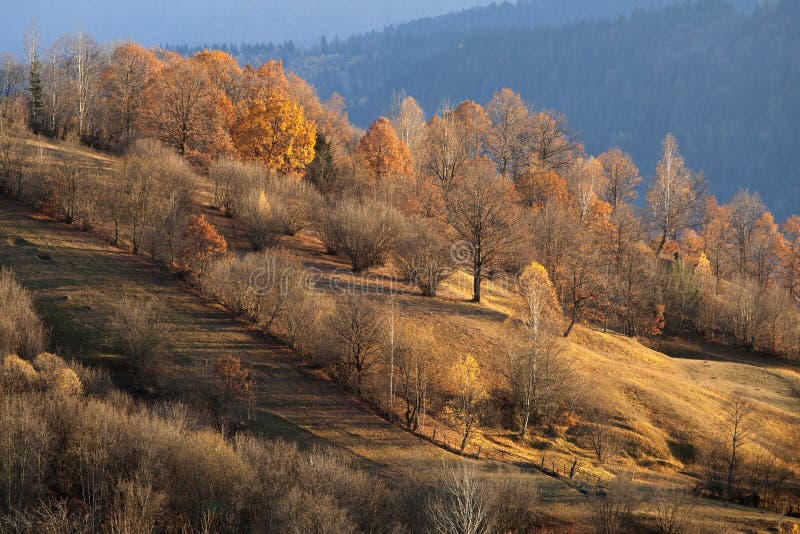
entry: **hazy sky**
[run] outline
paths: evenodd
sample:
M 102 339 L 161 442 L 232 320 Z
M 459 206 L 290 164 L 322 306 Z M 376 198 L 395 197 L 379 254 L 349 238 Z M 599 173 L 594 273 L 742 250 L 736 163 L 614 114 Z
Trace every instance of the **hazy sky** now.
M 80 26 L 100 41 L 129 38 L 150 46 L 168 42 L 182 44 L 261 42 L 280 42 L 291 39 L 304 44 L 315 41 L 321 36 L 345 36 L 424 16 L 441 14 L 476 5 L 488 4 L 491 0 L 70 0 L 32 0 L 20 1 L 0 0 L 4 4 L 0 21 L 0 50 L 20 52 L 24 29 L 34 20 L 41 31 L 43 43 L 47 44 L 62 34 L 72 32 Z

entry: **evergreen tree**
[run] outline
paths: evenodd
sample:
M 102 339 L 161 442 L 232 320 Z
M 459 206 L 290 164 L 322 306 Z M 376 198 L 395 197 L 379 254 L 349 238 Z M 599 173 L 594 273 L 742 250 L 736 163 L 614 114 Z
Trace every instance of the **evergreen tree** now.
M 30 64 L 29 77 L 29 125 L 34 133 L 39 133 L 39 129 L 43 112 L 43 88 L 41 76 L 41 62 L 35 54 Z

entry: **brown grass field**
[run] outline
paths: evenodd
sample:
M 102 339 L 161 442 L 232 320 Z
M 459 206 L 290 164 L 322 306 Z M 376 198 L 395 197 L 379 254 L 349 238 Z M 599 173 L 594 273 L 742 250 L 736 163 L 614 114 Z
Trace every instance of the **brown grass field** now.
M 382 477 L 429 480 L 443 462 L 458 457 L 393 425 L 350 396 L 286 348 L 238 320 L 180 280 L 145 259 L 110 246 L 104 240 L 38 214 L 19 203 L 0 198 L 0 265 L 14 269 L 22 284 L 32 290 L 51 333 L 54 348 L 65 355 L 80 356 L 91 363 L 125 370 L 111 340 L 110 324 L 115 304 L 125 296 L 144 295 L 158 299 L 164 306 L 170 332 L 169 357 L 157 382 L 151 386 L 163 395 L 190 400 L 209 379 L 212 362 L 220 355 L 235 354 L 256 373 L 255 420 L 247 429 L 266 436 L 283 437 L 305 444 L 327 444 L 345 452 L 358 464 Z M 627 472 L 642 486 L 691 486 L 689 466 L 696 450 L 720 428 L 723 404 L 735 393 L 751 399 L 760 426 L 753 448 L 769 452 L 795 449 L 800 441 L 800 366 L 700 341 L 672 338 L 639 341 L 581 326 L 570 339 L 567 350 L 583 388 L 608 406 L 624 436 L 621 454 L 606 466 L 597 466 L 588 452 L 560 438 L 546 440 L 535 450 L 521 445 L 509 433 L 486 427 L 475 443 L 499 460 L 475 461 L 488 476 L 519 476 L 541 488 L 544 515 L 556 531 L 584 531 L 587 527 L 586 498 L 573 487 Z M 499 364 L 491 349 L 501 341 L 503 323 L 507 320 L 503 289 L 487 283 L 485 304 L 466 303 L 466 274 L 451 278 L 438 298 L 426 299 L 415 295 L 411 288 L 400 285 L 397 300 L 403 315 L 431 326 L 451 354 L 471 351 L 491 376 Z M 795 524 L 787 518 L 753 509 L 698 500 L 692 511 L 705 532 L 777 532 Z M 320 243 L 308 235 L 286 239 L 282 244 L 309 265 L 319 268 L 329 292 L 345 281 L 345 263 L 324 255 Z M 569 484 L 523 466 L 540 463 L 542 455 L 560 471 L 577 456 L 580 460 L 579 477 Z M 206 210 L 234 246 L 242 245 L 230 221 Z M 388 282 L 381 269 L 356 282 L 380 287 Z M 82 149 L 81 154 L 107 170 L 114 159 Z M 57 157 L 62 148 L 56 144 L 32 141 L 43 146 L 44 157 Z M 147 395 L 141 384 L 122 383 Z

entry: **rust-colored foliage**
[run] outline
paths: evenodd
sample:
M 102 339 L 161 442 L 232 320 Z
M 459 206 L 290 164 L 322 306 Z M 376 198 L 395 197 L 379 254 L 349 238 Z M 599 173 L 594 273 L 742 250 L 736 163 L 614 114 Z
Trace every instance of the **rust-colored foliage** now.
M 800 216 L 795 215 L 789 218 L 783 225 L 784 238 L 781 243 L 781 247 L 780 251 L 784 273 L 786 286 L 791 292 L 796 302 L 800 305 Z
M 100 80 L 101 87 L 107 104 L 119 123 L 120 128 L 124 134 L 124 141 L 129 141 L 133 130 L 139 126 L 146 92 L 152 83 L 159 75 L 162 66 L 155 54 L 150 50 L 146 49 L 135 43 L 126 43 L 116 47 L 111 55 L 108 66 L 103 70 Z
M 226 355 L 217 359 L 215 367 L 216 377 L 222 384 L 224 397 L 223 400 L 226 407 L 234 399 L 240 399 L 246 397 L 250 390 L 252 380 L 251 373 L 248 369 L 242 368 L 240 359 L 231 355 Z
M 178 255 L 178 261 L 181 269 L 197 273 L 201 273 L 208 261 L 215 256 L 224 254 L 227 250 L 227 244 L 225 238 L 219 234 L 204 214 L 191 216 L 187 225 L 182 234 L 183 245 Z
M 227 96 L 214 85 L 208 72 L 199 61 L 182 59 L 166 55 L 166 66 L 150 87 L 146 95 L 146 104 L 143 115 L 146 133 L 176 148 L 181 155 L 197 153 L 213 157 L 226 153 L 230 148 L 230 141 L 226 129 L 232 115 L 232 105 Z
M 246 86 L 244 82 L 243 72 L 241 68 L 234 58 L 224 51 L 216 50 L 208 50 L 204 50 L 195 54 L 194 59 L 196 61 L 206 69 L 214 86 L 223 92 L 233 104 L 237 104 L 243 96 Z
M 398 138 L 390 121 L 384 117 L 380 117 L 371 126 L 358 143 L 357 152 L 358 159 L 371 174 L 376 182 L 390 175 L 410 175 L 413 171 L 413 160 L 407 146 Z

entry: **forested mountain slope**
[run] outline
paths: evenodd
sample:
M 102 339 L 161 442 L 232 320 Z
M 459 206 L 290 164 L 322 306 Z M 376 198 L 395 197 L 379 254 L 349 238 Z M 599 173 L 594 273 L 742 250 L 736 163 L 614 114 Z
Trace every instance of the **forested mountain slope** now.
M 631 153 L 646 175 L 653 172 L 661 138 L 668 130 L 677 135 L 690 167 L 704 169 L 714 185 L 713 192 L 727 200 L 740 186 L 758 190 L 780 219 L 800 203 L 800 142 L 796 125 L 800 116 L 800 3 L 786 1 L 763 2 L 753 11 L 743 10 L 746 4 L 715 0 L 704 0 L 649 10 L 636 10 L 629 16 L 559 26 L 533 27 L 508 21 L 527 21 L 533 4 L 502 5 L 409 24 L 339 42 L 327 42 L 308 52 L 275 48 L 269 52 L 285 59 L 291 68 L 313 83 L 323 97 L 337 91 L 346 98 L 351 119 L 364 126 L 378 114 L 387 113 L 393 92 L 404 91 L 418 99 L 428 114 L 435 112 L 444 100 L 456 103 L 464 99 L 486 102 L 499 87 L 511 87 L 540 108 L 555 109 L 565 114 L 592 154 L 614 144 Z M 258 47 L 240 51 L 240 60 L 259 51 Z

